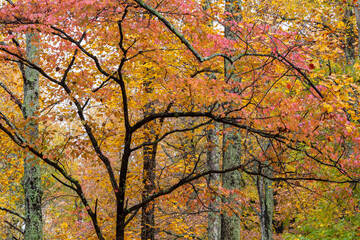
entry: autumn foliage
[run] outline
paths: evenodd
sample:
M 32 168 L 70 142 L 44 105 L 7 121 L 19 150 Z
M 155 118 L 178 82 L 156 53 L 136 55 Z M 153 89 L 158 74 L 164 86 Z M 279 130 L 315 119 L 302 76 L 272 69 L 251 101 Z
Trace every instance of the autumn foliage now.
M 325 239 L 334 236 L 338 239 L 356 239 L 359 234 L 359 190 L 360 144 L 358 103 L 360 65 L 356 53 L 352 59 L 351 51 L 360 52 L 356 42 L 348 41 L 350 30 L 357 34 L 355 14 L 344 20 L 345 12 L 353 9 L 354 1 L 244 0 L 236 13 L 226 11 L 223 1 L 89 0 L 19 0 L 4 2 L 0 10 L 1 31 L 0 54 L 0 130 L 1 156 L 0 235 L 2 239 L 12 236 L 22 240 L 23 189 L 21 185 L 23 158 L 28 151 L 41 160 L 43 193 L 42 204 L 45 239 L 141 239 L 145 210 L 153 217 L 155 226 L 146 225 L 158 239 L 207 239 L 209 206 L 216 201 L 219 214 L 238 215 L 241 221 L 241 236 L 245 239 L 261 239 L 258 214 L 260 203 L 257 188 L 259 176 L 272 180 L 274 209 L 273 230 L 275 239 Z M 40 72 L 40 106 L 35 119 L 23 118 L 23 78 L 26 66 Z M 210 182 L 209 175 L 241 172 L 241 183 L 238 188 L 229 190 L 218 180 Z M 36 33 L 37 62 L 26 59 L 26 33 Z M 239 145 L 240 152 L 231 168 L 222 168 L 223 154 L 235 144 Z M 39 124 L 39 136 L 35 143 L 29 143 L 24 129 L 29 120 Z M 219 148 L 218 171 L 208 167 L 207 152 Z M 241 134 L 241 142 L 224 141 L 226 134 L 235 133 Z M 206 136 L 211 129 L 217 134 L 218 143 L 215 147 Z M 225 28 L 230 30 L 231 38 L 223 36 Z M 272 172 L 266 176 L 263 170 Z

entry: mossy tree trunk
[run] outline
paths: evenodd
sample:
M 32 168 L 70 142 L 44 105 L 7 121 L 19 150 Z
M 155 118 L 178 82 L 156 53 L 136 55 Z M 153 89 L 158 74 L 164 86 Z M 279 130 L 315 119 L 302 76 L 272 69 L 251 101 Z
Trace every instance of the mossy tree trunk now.
M 219 129 L 219 124 L 214 122 L 214 128 L 208 129 L 206 133 L 207 141 L 208 145 L 207 156 L 207 163 L 209 170 L 220 170 L 220 161 L 221 157 L 220 150 L 220 140 L 218 135 Z M 208 221 L 208 240 L 221 240 L 221 217 L 219 207 L 221 204 L 221 200 L 218 195 L 214 192 L 210 201 L 208 208 L 209 208 Z M 212 190 L 216 191 L 218 184 L 220 184 L 220 174 L 210 174 L 208 177 L 208 185 Z
M 210 240 L 221 240 L 221 217 L 220 212 L 221 200 L 219 196 L 216 191 L 221 181 L 220 174 L 210 174 L 207 179 L 207 183 L 210 190 L 212 192 L 210 202 L 208 206 L 209 211 L 208 216 L 208 228 L 207 226 L 208 238 Z M 213 127 L 206 130 L 206 136 L 208 145 L 207 154 L 207 162 L 208 170 L 220 170 L 221 152 L 219 135 L 220 127 L 219 123 L 214 122 Z M 206 12 L 211 6 L 211 5 L 215 0 L 206 0 L 204 3 L 203 8 Z M 208 74 L 207 76 L 211 79 L 217 78 L 214 74 Z M 213 26 L 212 21 L 209 26 Z
M 36 240 L 43 239 L 42 205 L 41 203 L 42 197 L 41 175 L 40 164 L 40 160 L 31 153 L 26 153 L 24 160 L 24 168 L 23 185 L 25 196 L 25 233 L 24 238 L 27 240 Z M 23 89 L 24 93 L 23 108 L 23 116 L 28 121 L 25 127 L 25 131 L 27 136 L 27 141 L 31 144 L 35 144 L 38 137 L 38 124 L 36 119 L 37 117 L 39 106 L 39 73 L 34 69 L 30 67 L 25 67 L 24 77 L 24 85 Z M 26 54 L 29 61 L 36 64 L 37 58 L 37 48 L 34 44 L 37 38 L 36 33 L 28 33 L 26 36 Z
M 229 132 L 225 129 L 224 128 L 223 143 L 223 161 L 222 168 L 227 169 L 239 165 L 241 158 L 241 135 L 239 131 Z M 221 216 L 221 239 L 226 240 L 240 240 L 240 219 L 239 214 L 236 213 L 236 209 L 224 210 Z M 229 15 L 228 22 L 229 24 L 225 26 L 225 37 L 229 39 L 236 39 L 236 35 L 231 30 L 231 22 L 237 22 L 241 21 L 241 1 L 235 0 L 225 0 L 225 12 L 230 13 L 231 17 Z M 241 185 L 241 176 L 240 171 L 233 171 L 222 175 L 222 185 L 224 189 L 231 190 L 238 189 Z M 225 60 L 224 65 L 225 78 L 227 82 L 236 81 L 241 81 L 235 74 L 235 68 L 229 61 Z M 231 194 L 230 196 L 223 200 L 223 203 L 229 207 L 237 196 L 235 194 Z M 231 213 L 228 211 L 234 211 Z
M 239 165 L 241 157 L 241 136 L 239 132 L 232 132 L 230 133 L 224 133 L 223 138 L 224 143 L 223 156 L 223 169 L 227 169 Z M 229 209 L 224 210 L 221 216 L 221 240 L 240 240 L 240 219 L 239 215 L 233 207 Z M 240 171 L 232 171 L 222 175 L 222 184 L 223 188 L 231 191 L 232 190 L 240 188 L 241 184 L 241 176 Z M 233 204 L 237 194 L 230 194 L 228 197 L 223 199 L 223 202 L 227 208 Z

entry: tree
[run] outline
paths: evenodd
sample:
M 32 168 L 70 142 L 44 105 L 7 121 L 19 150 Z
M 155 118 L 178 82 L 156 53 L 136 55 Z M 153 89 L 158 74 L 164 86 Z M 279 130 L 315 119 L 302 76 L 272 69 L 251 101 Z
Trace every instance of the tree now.
M 308 37 L 300 38 L 297 31 L 287 31 L 253 18 L 244 18 L 240 21 L 230 21 L 235 16 L 224 15 L 221 3 L 214 3 L 210 13 L 195 1 L 184 2 L 104 1 L 30 1 L 24 0 L 2 9 L 0 15 L 4 26 L 3 33 L 7 44 L 0 47 L 3 61 L 21 63 L 39 72 L 42 82 L 39 116 L 36 120 L 40 127 L 39 139 L 33 143 L 28 141 L 25 133 L 8 116 L 10 112 L 2 112 L 0 128 L 16 144 L 25 151 L 29 151 L 52 169 L 54 179 L 77 195 L 84 207 L 58 225 L 72 237 L 107 239 L 135 238 L 141 235 L 141 226 L 153 237 L 169 235 L 186 238 L 198 238 L 206 236 L 204 224 L 211 198 L 206 189 L 206 181 L 216 173 L 222 176 L 223 186 L 213 190 L 226 200 L 222 210 L 223 216 L 235 224 L 222 224 L 223 229 L 230 227 L 233 231 L 222 231 L 234 238 L 240 232 L 239 217 L 230 218 L 233 209 L 237 215 L 245 207 L 244 191 L 234 188 L 243 185 L 240 175 L 247 181 L 250 175 L 255 178 L 277 182 L 284 182 L 297 187 L 300 180 L 340 183 L 356 183 L 357 173 L 352 171 L 354 157 L 344 154 L 350 141 L 357 147 L 359 141 L 349 132 L 356 132 L 357 122 L 348 122 L 342 110 L 345 103 L 336 98 L 342 94 L 330 95 L 335 86 L 326 85 L 313 63 L 309 63 L 310 54 L 317 52 L 306 45 Z M 221 169 L 209 168 L 205 152 L 209 150 L 204 134 L 205 129 L 214 129 L 214 122 L 224 125 L 223 134 L 224 155 Z M 38 32 L 38 62 L 24 55 L 24 33 Z M 222 32 L 208 24 L 215 22 L 222 24 L 236 34 L 236 38 L 224 37 Z M 66 212 L 75 204 L 64 197 L 59 207 Z M 263 151 L 249 151 L 257 137 Z M 150 220 L 141 224 L 140 209 L 151 216 Z M 79 229 L 75 234 L 68 225 L 74 221 Z M 348 90 L 351 84 L 345 85 L 349 78 L 344 78 L 341 86 Z M 12 43 L 13 36 L 20 39 L 18 47 Z M 156 226 L 150 226 L 156 216 Z M 79 217 L 83 210 L 88 216 Z M 148 168 L 144 163 L 156 164 Z M 207 77 L 211 72 L 215 78 Z
M 25 197 L 25 230 L 24 235 L 25 239 L 34 240 L 42 239 L 43 232 L 42 231 L 42 185 L 40 169 L 40 161 L 34 154 L 28 153 L 24 160 L 24 171 L 23 182 Z M 29 144 L 35 144 L 37 138 L 39 137 L 38 132 L 38 125 L 36 121 L 38 109 L 39 109 L 39 75 L 38 71 L 27 66 L 24 70 L 24 99 L 22 108 L 24 117 L 28 122 L 25 128 L 25 132 L 28 136 L 26 139 Z M 34 42 L 36 41 L 36 33 L 28 33 L 26 36 L 26 58 L 32 63 L 37 64 L 37 58 L 36 54 L 37 50 Z
M 155 130 L 150 127 L 151 126 L 146 126 L 146 132 L 145 134 L 146 144 L 143 149 L 143 177 L 144 189 L 142 198 L 144 202 L 155 190 L 155 172 L 156 160 L 157 144 L 153 144 L 151 143 L 159 137 L 155 135 Z M 154 202 L 150 202 L 142 207 L 142 221 L 141 228 L 142 226 L 141 238 L 144 240 L 151 240 L 155 239 L 155 217 L 154 213 L 155 211 L 155 207 Z M 144 107 L 144 115 L 145 117 L 154 112 L 155 110 L 152 102 L 148 102 Z M 150 82 L 144 82 L 145 90 L 150 93 L 151 93 Z
M 42 239 L 43 234 L 42 221 L 42 185 L 40 169 L 40 162 L 38 158 L 32 154 L 28 154 L 24 159 L 24 171 L 23 180 L 25 213 L 24 217 L 25 223 L 25 228 L 24 235 L 25 239 Z M 37 137 L 38 139 L 38 125 L 35 120 L 37 117 L 37 112 L 39 108 L 39 75 L 37 71 L 29 67 L 25 67 L 23 63 L 18 64 L 24 80 L 23 87 L 23 92 L 24 98 L 22 104 L 3 83 L 2 86 L 12 98 L 14 102 L 16 102 L 21 109 L 24 118 L 27 122 L 24 131 L 27 135 L 27 140 L 30 144 L 34 144 Z M 36 63 L 37 59 L 36 54 L 37 50 L 34 41 L 36 41 L 36 33 L 28 33 L 26 36 L 26 56 L 29 61 Z M 18 47 L 19 44 L 15 38 L 13 41 Z M 12 5 L 13 5 L 13 1 L 7 1 Z
M 229 169 L 239 164 L 242 153 L 242 138 L 240 132 L 235 131 L 235 133 L 226 133 L 231 129 L 224 129 L 223 142 L 223 169 Z M 223 212 L 221 219 L 221 239 L 240 239 L 240 212 L 236 209 L 231 209 L 232 213 Z M 229 14 L 228 19 L 229 24 L 225 26 L 225 38 L 232 40 L 236 40 L 236 32 L 232 31 L 233 24 L 241 21 L 241 1 L 225 1 L 225 13 Z M 241 176 L 239 171 L 228 172 L 222 175 L 222 184 L 225 189 L 230 190 L 238 189 L 241 185 Z M 225 80 L 228 82 L 237 82 L 241 81 L 236 73 L 236 69 L 231 62 L 225 59 L 224 64 L 224 70 Z M 222 201 L 229 205 L 229 202 L 233 202 L 236 197 L 237 196 L 232 194 Z M 237 89 L 233 89 L 229 90 L 236 93 Z M 229 49 L 230 54 L 233 49 Z M 230 111 L 232 107 L 230 102 Z

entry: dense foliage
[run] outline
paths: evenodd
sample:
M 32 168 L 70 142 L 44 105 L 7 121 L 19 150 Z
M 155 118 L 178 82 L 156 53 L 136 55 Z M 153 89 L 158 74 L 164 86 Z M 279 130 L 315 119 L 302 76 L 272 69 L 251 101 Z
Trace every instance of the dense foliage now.
M 32 212 L 26 206 L 28 200 L 26 179 L 30 179 L 28 168 L 39 167 L 41 174 L 39 191 L 43 228 L 44 239 L 225 239 L 226 220 L 216 226 L 217 217 L 233 216 L 239 220 L 235 225 L 244 239 L 294 239 L 356 239 L 360 236 L 359 191 L 360 143 L 358 100 L 360 71 L 358 26 L 360 15 L 357 1 L 291 0 L 196 1 L 158 0 L 19 0 L 3 2 L 0 12 L 1 33 L 0 52 L 0 130 L 1 156 L 0 235 L 2 239 L 22 239 Z M 30 84 L 35 72 L 39 74 L 39 88 Z M 264 237 L 265 225 L 269 226 L 273 236 Z M 33 240 L 43 238 L 33 231 Z M 220 238 L 210 234 L 222 231 Z

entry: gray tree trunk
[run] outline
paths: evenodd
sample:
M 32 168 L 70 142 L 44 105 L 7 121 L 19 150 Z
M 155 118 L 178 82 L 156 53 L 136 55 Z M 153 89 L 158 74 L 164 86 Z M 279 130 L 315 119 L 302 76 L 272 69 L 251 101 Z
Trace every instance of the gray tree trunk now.
M 25 194 L 25 234 L 24 236 L 26 240 L 36 240 L 43 239 L 42 207 L 41 201 L 42 199 L 42 191 L 41 180 L 40 163 L 39 159 L 30 153 L 27 153 L 24 160 L 24 167 L 23 186 Z M 34 144 L 38 137 L 38 124 L 36 118 L 38 113 L 37 112 L 39 108 L 39 73 L 35 70 L 29 67 L 25 67 L 24 88 L 23 113 L 24 117 L 28 122 L 25 128 L 27 139 L 30 144 Z M 28 33 L 26 36 L 26 54 L 29 61 L 36 63 L 37 57 L 36 58 L 37 48 L 33 43 L 35 42 L 37 37 L 35 33 Z
M 223 155 L 223 169 L 227 169 L 239 165 L 241 157 L 241 136 L 239 132 L 231 133 L 225 133 L 223 137 L 224 144 Z M 236 209 L 227 209 L 221 216 L 221 240 L 240 240 L 240 219 L 239 215 L 234 212 L 229 214 L 229 211 L 236 211 Z M 228 190 L 232 190 L 240 188 L 241 184 L 241 176 L 240 171 L 232 171 L 234 172 L 229 172 L 222 175 L 222 187 Z M 223 199 L 223 203 L 228 206 L 232 204 L 234 200 L 237 196 L 234 193 L 227 198 Z
M 206 135 L 208 144 L 209 144 L 207 152 L 207 163 L 209 170 L 220 170 L 220 161 L 221 157 L 220 152 L 220 142 L 219 137 L 217 134 L 219 131 L 219 124 L 214 122 L 214 128 L 207 130 Z M 209 205 L 208 224 L 208 240 L 221 240 L 221 217 L 219 209 L 221 203 L 221 199 L 215 194 L 214 194 Z M 216 188 L 220 182 L 220 174 L 210 174 L 208 177 L 208 185 L 212 188 Z
M 236 132 L 224 133 L 223 138 L 223 169 L 227 169 L 239 165 L 241 157 L 241 136 L 239 131 L 234 131 Z M 225 211 L 221 216 L 221 239 L 226 240 L 240 240 L 240 217 L 235 212 L 230 214 L 228 211 Z M 241 187 L 241 176 L 240 171 L 233 171 L 222 175 L 222 185 L 224 189 L 233 190 Z M 225 0 L 225 11 L 231 15 L 228 19 L 229 22 L 234 21 L 241 21 L 241 1 L 235 0 Z M 224 64 L 225 78 L 228 81 L 241 81 L 234 75 L 234 66 L 229 61 L 225 60 Z M 230 26 L 226 25 L 225 28 L 225 37 L 229 39 L 236 39 L 236 35 L 231 31 Z M 227 199 L 223 199 L 224 205 L 230 205 L 236 197 L 235 195 L 231 195 Z
M 352 22 L 351 21 L 351 17 L 352 17 L 354 13 L 353 13 L 351 8 L 346 8 L 345 13 L 343 20 L 344 23 L 346 28 L 345 31 L 345 44 L 344 49 L 346 60 L 347 65 L 351 65 L 354 64 L 355 58 L 355 47 L 354 43 L 356 42 L 356 38 L 354 30 L 354 26 Z M 358 16 L 355 17 L 358 18 Z
M 214 128 L 206 130 L 207 143 L 209 144 L 207 152 L 207 165 L 209 170 L 220 170 L 221 151 L 220 146 L 220 140 L 218 134 L 220 128 L 219 123 L 214 122 Z M 219 196 L 215 192 L 211 197 L 210 202 L 208 206 L 209 210 L 208 217 L 208 240 L 221 240 L 221 219 L 220 210 L 221 200 Z M 220 174 L 210 174 L 207 179 L 207 183 L 210 188 L 216 189 L 219 185 L 221 181 Z M 211 4 L 214 0 L 206 0 L 204 3 L 203 8 L 205 11 L 210 8 Z M 208 74 L 208 78 L 216 78 L 212 74 Z M 211 26 L 213 26 L 211 22 Z
M 265 177 L 273 178 L 273 169 L 269 162 L 267 161 L 261 163 L 259 162 L 257 171 L 263 176 L 257 176 L 256 181 L 257 188 L 259 199 L 260 207 L 260 211 L 258 214 L 260 222 L 261 234 L 261 240 L 272 240 L 273 230 L 273 223 L 274 201 L 274 192 L 272 183 L 274 182 Z M 263 154 L 266 158 L 267 154 L 266 153 L 271 144 L 270 140 L 263 140 L 258 140 L 260 150 L 265 154 Z
M 260 205 L 260 210 L 259 215 L 261 231 L 261 240 L 272 240 L 273 228 L 272 223 L 273 219 L 274 203 L 274 196 L 272 184 L 272 181 L 262 176 L 257 176 L 257 188 L 259 197 Z M 272 177 L 272 170 L 266 167 L 262 169 L 260 167 L 258 171 L 267 176 Z

